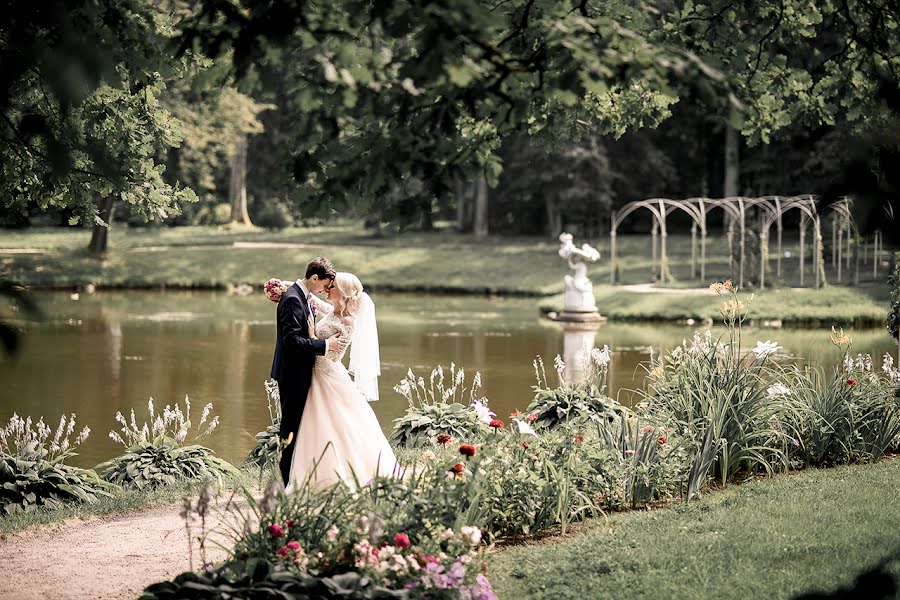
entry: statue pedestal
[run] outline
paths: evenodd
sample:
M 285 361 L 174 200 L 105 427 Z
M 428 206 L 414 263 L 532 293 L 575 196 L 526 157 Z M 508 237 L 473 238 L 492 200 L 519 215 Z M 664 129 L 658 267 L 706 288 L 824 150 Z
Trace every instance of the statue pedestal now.
M 590 371 L 590 352 L 594 348 L 596 333 L 599 326 L 598 322 L 580 323 L 564 324 L 563 357 L 566 366 L 564 376 L 567 384 L 576 384 L 585 380 Z

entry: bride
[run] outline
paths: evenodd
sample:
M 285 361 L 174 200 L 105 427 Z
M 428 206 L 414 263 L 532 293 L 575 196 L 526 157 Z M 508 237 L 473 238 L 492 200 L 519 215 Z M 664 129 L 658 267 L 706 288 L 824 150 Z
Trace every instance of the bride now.
M 312 296 L 317 313 L 326 315 L 316 323 L 310 316 L 309 331 L 318 339 L 339 335 L 351 341 L 349 371 L 341 362 L 344 352 L 329 351 L 325 356 L 317 356 L 313 370 L 312 381 L 293 454 L 287 491 L 292 493 L 308 481 L 311 487 L 319 488 L 341 481 L 352 488 L 365 483 L 377 474 L 388 475 L 399 473 L 399 466 L 376 417 L 368 402 L 378 399 L 377 378 L 381 371 L 374 304 L 355 274 L 338 272 L 332 285 L 327 288 L 330 304 Z

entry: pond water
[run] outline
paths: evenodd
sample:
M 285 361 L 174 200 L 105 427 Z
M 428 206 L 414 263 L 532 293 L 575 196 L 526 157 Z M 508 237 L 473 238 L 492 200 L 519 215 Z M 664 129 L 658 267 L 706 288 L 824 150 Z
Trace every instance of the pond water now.
M 72 463 L 89 467 L 120 453 L 120 448 L 106 434 L 116 428 L 115 413 L 135 408 L 140 423 L 146 416 L 148 398 L 154 397 L 157 409 L 190 396 L 196 423 L 201 407 L 211 401 L 222 422 L 218 430 L 203 442 L 231 462 L 240 462 L 253 445 L 254 435 L 270 423 L 263 384 L 270 371 L 274 338 L 274 306 L 258 293 L 244 297 L 218 292 L 100 292 L 74 300 L 66 293 L 42 293 L 37 296 L 46 318 L 28 328 L 21 353 L 14 359 L 0 355 L 0 419 L 4 424 L 14 412 L 56 424 L 61 413 L 76 413 L 79 427 L 87 424 L 93 432 Z M 381 400 L 372 405 L 386 433 L 408 405 L 393 389 L 409 368 L 427 379 L 432 367 L 453 363 L 465 367 L 468 383 L 476 370 L 482 373 L 484 393 L 501 419 L 528 406 L 535 381 L 532 360 L 542 354 L 550 372 L 554 355 L 564 353 L 564 333 L 559 326 L 539 317 L 536 299 L 526 299 L 380 294 L 376 295 L 382 361 Z M 642 380 L 641 362 L 649 359 L 649 349 L 670 349 L 698 328 L 678 325 L 605 323 L 594 334 L 594 343 L 614 349 L 608 392 L 628 404 Z M 816 365 L 830 366 L 840 359 L 825 330 L 750 330 L 744 333 L 745 345 L 753 346 L 757 340 L 777 340 L 786 350 Z M 869 352 L 878 357 L 897 348 L 884 329 L 853 331 L 854 351 Z

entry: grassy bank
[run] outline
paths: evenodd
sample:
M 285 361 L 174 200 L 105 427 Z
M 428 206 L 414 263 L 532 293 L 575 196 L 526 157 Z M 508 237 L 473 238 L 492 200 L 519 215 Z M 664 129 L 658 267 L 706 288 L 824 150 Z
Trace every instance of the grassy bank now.
M 557 254 L 558 244 L 550 238 L 491 238 L 484 241 L 447 231 L 374 237 L 354 225 L 283 230 L 275 233 L 259 229 L 169 228 L 113 229 L 109 254 L 100 260 L 83 251 L 88 234 L 84 231 L 51 229 L 0 233 L 0 276 L 35 287 L 74 289 L 89 283 L 103 287 L 142 288 L 227 288 L 244 283 L 257 286 L 270 277 L 292 278 L 298 275 L 309 258 L 320 253 L 329 256 L 339 269 L 353 270 L 370 289 L 383 290 L 543 296 L 541 304 L 562 307 L 563 277 L 569 270 Z M 811 323 L 877 325 L 883 322 L 887 304 L 886 269 L 883 265 L 878 279 L 873 281 L 871 265 L 863 269 L 859 286 L 832 286 L 823 290 L 796 289 L 797 269 L 785 259 L 781 287 L 757 293 L 751 315 L 758 320 L 780 319 L 786 323 Z M 602 313 L 618 320 L 669 320 L 718 318 L 720 299 L 714 294 L 640 294 L 609 284 L 608 239 L 594 241 L 603 256 L 589 271 L 595 285 L 595 294 Z M 727 250 L 722 239 L 709 240 L 706 282 L 691 278 L 690 237 L 669 236 L 670 267 L 676 278 L 675 287 L 696 287 L 729 277 Z M 651 261 L 647 236 L 620 236 L 617 251 L 625 285 L 650 281 Z M 836 273 L 828 268 L 828 279 L 835 282 Z M 807 267 L 807 283 L 812 278 L 811 267 Z
M 125 489 L 118 491 L 111 497 L 101 498 L 95 503 L 68 502 L 56 507 L 42 507 L 26 512 L 0 516 L 0 540 L 11 534 L 31 527 L 61 522 L 70 519 L 87 519 L 106 516 L 140 512 L 155 506 L 176 502 L 186 498 L 195 500 L 205 483 L 200 481 L 184 480 L 176 483 L 151 489 Z M 260 486 L 259 472 L 242 470 L 240 477 L 231 478 L 220 483 L 225 490 L 255 489 Z
M 900 477 L 900 460 L 892 459 L 869 465 L 805 471 L 731 487 L 692 504 L 671 509 L 610 515 L 609 520 L 595 520 L 577 534 L 562 539 L 548 540 L 501 550 L 490 558 L 490 578 L 498 597 L 530 599 L 601 598 L 784 598 L 811 590 L 828 591 L 851 584 L 857 575 L 890 555 L 900 558 L 900 514 L 894 508 Z M 900 561 L 892 563 L 893 574 L 900 577 Z

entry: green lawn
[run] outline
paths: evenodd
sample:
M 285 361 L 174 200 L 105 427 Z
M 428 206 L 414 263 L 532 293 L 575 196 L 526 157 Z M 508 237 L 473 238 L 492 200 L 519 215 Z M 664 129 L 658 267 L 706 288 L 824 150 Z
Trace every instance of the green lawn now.
M 895 576 L 900 576 L 900 511 L 896 510 L 897 493 L 900 488 L 900 460 L 894 459 L 868 465 L 804 471 L 730 487 L 693 503 L 670 509 L 613 514 L 608 520 L 596 519 L 576 534 L 503 549 L 489 557 L 489 576 L 499 599 L 666 598 L 785 598 L 811 590 L 827 591 L 851 584 L 858 574 L 892 555 L 899 559 L 890 566 Z
M 446 230 L 433 233 L 411 233 L 374 238 L 354 224 L 268 232 L 257 228 L 222 229 L 194 227 L 170 228 L 115 228 L 111 233 L 111 250 L 102 261 L 83 252 L 90 233 L 81 230 L 47 229 L 0 232 L 0 276 L 35 287 L 75 288 L 88 283 L 110 287 L 143 287 L 226 288 L 246 282 L 257 286 L 270 277 L 295 278 L 310 257 L 321 253 L 329 256 L 338 268 L 356 272 L 370 289 L 462 293 L 488 293 L 547 296 L 541 303 L 560 307 L 566 265 L 557 255 L 558 243 L 545 237 L 493 237 L 482 241 Z M 871 265 L 861 271 L 860 285 L 798 290 L 786 287 L 798 283 L 797 264 L 784 260 L 782 287 L 757 293 L 751 317 L 759 320 L 780 319 L 787 323 L 881 324 L 887 307 L 886 269 L 883 265 L 877 282 L 872 280 Z M 718 318 L 720 301 L 715 294 L 637 294 L 609 284 L 608 238 L 594 242 L 602 252 L 601 260 L 589 268 L 601 313 L 616 319 L 642 319 L 657 320 Z M 729 277 L 725 241 L 717 237 L 709 239 L 707 280 L 691 279 L 690 236 L 671 235 L 668 242 L 671 269 L 677 280 L 671 287 L 696 287 Z M 650 281 L 650 253 L 647 235 L 619 236 L 618 253 L 625 284 Z M 298 247 L 264 247 L 268 244 L 292 244 Z M 808 265 L 806 282 L 813 281 Z M 833 281 L 836 274 L 829 268 L 829 279 Z

